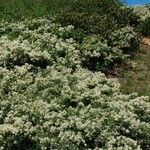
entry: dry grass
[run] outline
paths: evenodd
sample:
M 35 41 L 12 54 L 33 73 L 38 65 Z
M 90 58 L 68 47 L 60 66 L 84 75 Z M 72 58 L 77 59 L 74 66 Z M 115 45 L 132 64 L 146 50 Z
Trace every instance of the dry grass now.
M 150 47 L 150 38 L 143 37 L 141 40 L 142 44 L 145 46 Z

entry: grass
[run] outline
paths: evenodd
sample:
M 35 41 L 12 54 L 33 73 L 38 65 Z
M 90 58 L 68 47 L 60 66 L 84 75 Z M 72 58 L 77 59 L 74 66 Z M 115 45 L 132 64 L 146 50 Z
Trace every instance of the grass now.
M 72 0 L 0 0 L 0 20 L 8 20 L 6 21 L 15 20 L 20 20 L 23 18 L 35 18 L 48 15 L 52 15 L 58 13 L 62 8 L 63 10 L 65 5 L 65 8 L 71 4 Z
M 121 84 L 121 89 L 123 93 L 128 94 L 135 92 L 136 92 L 140 95 L 150 96 L 150 46 L 141 45 L 140 48 L 140 49 L 134 57 L 133 59 L 134 63 L 134 65 L 133 69 L 130 69 L 124 70 L 124 77 L 119 79 Z

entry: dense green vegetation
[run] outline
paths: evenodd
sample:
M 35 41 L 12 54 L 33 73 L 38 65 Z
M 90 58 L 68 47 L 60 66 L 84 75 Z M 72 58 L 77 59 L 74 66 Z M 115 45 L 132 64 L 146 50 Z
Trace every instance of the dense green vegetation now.
M 150 17 L 148 17 L 140 24 L 139 29 L 139 30 L 143 35 L 147 36 L 150 36 Z
M 137 30 L 145 36 L 150 36 L 150 5 L 146 5 L 148 6 L 143 6 L 145 7 L 141 6 L 142 7 L 138 6 L 134 8 L 134 12 L 137 16 L 141 17 L 139 19 L 139 24 L 137 26 Z
M 139 58 L 137 50 L 139 46 L 139 36 L 144 35 L 149 36 L 149 5 L 143 8 L 139 7 L 131 8 L 126 6 L 122 1 L 116 0 L 63 0 L 35 0 L 31 1 L 27 0 L 0 0 L 0 15 L 1 19 L 0 24 L 0 150 L 49 150 L 53 149 L 72 150 L 82 150 L 86 149 L 91 150 L 150 150 L 150 100 L 147 88 L 142 83 L 143 89 L 147 92 L 143 92 L 131 88 L 140 86 L 138 81 L 136 84 L 136 77 L 125 84 L 124 78 L 120 80 L 122 84 L 121 89 L 118 80 L 114 76 L 116 69 L 131 63 L 132 58 Z M 142 73 L 145 78 L 145 72 L 137 69 L 144 66 L 139 61 L 138 67 L 128 72 L 124 71 L 127 79 L 131 72 L 138 71 L 137 76 Z M 149 57 L 145 55 L 146 62 L 145 66 L 149 68 Z M 113 75 L 113 79 L 107 77 Z M 140 92 L 135 94 L 131 92 Z
M 58 0 L 31 0 L 33 1 L 25 0 L 2 0 L 0 3 L 0 18 L 6 20 L 19 20 L 25 18 L 32 18 L 50 15 L 56 15 L 57 13 L 57 21 L 62 23 L 60 24 L 65 25 L 66 25 L 70 24 L 75 26 L 77 28 L 82 29 L 86 32 L 91 33 L 101 33 L 102 36 L 104 34 L 106 37 L 110 32 L 111 31 L 117 29 L 115 28 L 123 27 L 128 24 L 137 24 L 137 19 L 133 14 L 133 9 L 129 8 L 126 8 L 122 7 L 124 3 L 119 0 L 107 0 L 103 1 L 95 0 L 62 0 L 64 1 Z

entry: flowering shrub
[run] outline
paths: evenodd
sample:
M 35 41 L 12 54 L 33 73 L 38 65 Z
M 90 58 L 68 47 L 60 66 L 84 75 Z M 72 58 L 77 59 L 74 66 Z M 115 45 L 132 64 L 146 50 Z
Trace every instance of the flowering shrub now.
M 0 41 L 0 150 L 28 149 L 30 150 L 67 149 L 100 149 L 104 150 L 107 149 L 112 150 L 119 149 L 144 150 L 150 148 L 150 126 L 149 122 L 150 118 L 150 101 L 149 97 L 139 97 L 135 94 L 127 95 L 123 95 L 119 89 L 120 86 L 116 79 L 107 79 L 103 73 L 99 72 L 92 72 L 86 69 L 82 68 L 82 62 L 89 58 L 102 56 L 105 63 L 113 61 L 116 56 L 116 59 L 123 57 L 120 49 L 116 46 L 112 47 L 108 46 L 108 41 L 103 41 L 94 36 L 85 38 L 81 44 L 74 40 L 74 34 L 70 34 L 73 29 L 73 26 L 62 27 L 45 19 L 40 19 L 27 22 L 13 23 L 9 24 L 5 23 L 1 23 L 0 34 L 1 34 Z
M 140 19 L 139 20 L 140 23 L 139 24 L 137 28 L 139 32 L 143 34 L 145 36 L 150 36 L 150 6 L 148 5 L 146 6 L 138 6 L 134 8 L 134 14 L 138 15 Z
M 149 37 L 150 35 L 150 16 L 148 17 L 139 25 L 138 30 L 144 35 Z
M 119 0 L 75 0 L 76 1 L 72 0 L 69 5 L 67 5 L 66 9 L 60 9 L 60 13 L 58 14 L 56 18 L 58 22 L 59 22 L 63 25 L 70 25 L 70 24 L 74 25 L 76 29 L 81 29 L 85 31 L 86 33 L 91 34 L 100 34 L 101 36 L 102 37 L 107 38 L 110 34 L 111 32 L 127 25 L 129 25 L 134 24 L 136 20 L 131 17 L 131 15 L 133 15 L 132 9 L 130 9 L 125 5 L 124 5 L 123 1 Z
M 45 68 L 46 66 L 55 64 L 56 65 L 64 65 L 68 67 L 73 67 L 77 66 L 80 62 L 79 57 L 79 50 L 76 49 L 77 45 L 72 38 L 68 39 L 58 38 L 58 36 L 53 33 L 57 28 L 59 32 L 60 30 L 59 36 L 63 36 L 63 32 L 72 28 L 71 26 L 66 27 L 68 28 L 63 28 L 51 23 L 50 21 L 46 20 L 42 19 L 44 20 L 33 20 L 33 21 L 26 24 L 27 23 L 13 24 L 13 23 L 7 26 L 1 28 L 1 33 L 3 33 L 1 38 L 0 41 L 1 49 L 0 54 L 0 66 L 5 66 L 9 68 L 15 66 L 13 65 L 17 65 L 20 66 L 25 64 L 26 63 L 33 64 L 33 65 L 41 68 Z M 15 37 L 14 35 L 17 30 L 19 34 Z
M 1 68 L 0 75 L 0 96 L 1 100 L 0 105 L 1 110 L 0 111 L 0 149 L 15 149 L 19 147 L 20 150 L 23 144 L 25 149 L 89 149 L 95 149 L 99 148 L 104 149 L 114 149 L 118 148 L 123 149 L 140 149 L 149 148 L 149 135 L 150 124 L 149 126 L 150 112 L 149 110 L 150 104 L 148 97 L 136 97 L 136 95 L 122 95 L 119 90 L 119 83 L 114 79 L 107 79 L 104 74 L 97 72 L 98 73 L 93 73 L 84 69 L 78 69 L 73 73 L 71 69 L 49 67 L 41 72 L 36 73 L 36 74 L 31 71 L 32 66 L 27 64 L 21 67 L 17 66 L 11 70 L 5 68 Z
M 102 40 L 98 35 L 90 36 L 86 36 L 83 42 L 81 49 L 82 61 L 81 61 L 85 67 L 91 70 L 99 70 L 104 71 L 109 68 L 108 67 L 112 68 L 114 65 L 123 61 L 127 58 L 128 58 L 132 51 L 132 48 L 136 48 L 138 45 L 138 41 L 137 34 L 132 30 L 134 29 L 130 27 L 127 27 L 123 28 L 119 29 L 121 30 L 117 30 L 113 32 L 112 32 L 107 40 Z M 126 50 L 130 50 L 129 52 Z
M 132 46 L 136 39 L 136 35 L 131 28 L 124 28 L 120 30 L 114 31 L 111 36 L 108 40 L 101 40 L 100 36 L 96 35 L 87 36 L 83 32 L 75 30 L 73 26 L 70 25 L 66 27 L 62 27 L 58 24 L 52 22 L 52 20 L 42 19 L 33 19 L 35 20 L 21 22 L 17 23 L 1 23 L 0 33 L 1 37 L 0 42 L 1 47 L 0 66 L 6 66 L 9 68 L 15 65 L 22 65 L 26 63 L 32 64 L 37 67 L 44 68 L 49 65 L 64 65 L 71 68 L 75 68 L 81 64 L 82 66 L 91 70 L 106 70 L 110 66 L 112 67 L 115 63 L 119 63 L 127 57 L 123 52 L 121 48 L 128 46 Z
M 135 33 L 132 27 L 126 27 L 124 28 L 119 29 L 121 30 L 117 30 L 113 32 L 112 33 L 109 38 L 109 43 L 111 46 L 118 47 L 120 49 L 128 47 L 130 48 L 132 47 L 136 47 L 138 42 L 137 35 L 136 31 Z
M 128 56 L 123 54 L 122 50 L 116 47 L 113 47 L 109 46 L 107 41 L 106 40 L 104 41 L 100 40 L 98 36 L 90 36 L 85 38 L 81 48 L 82 62 L 81 60 L 83 67 L 89 68 L 88 69 L 93 71 L 98 70 L 104 71 L 109 68 L 107 67 L 112 67 L 113 65 L 119 61 L 126 60 L 124 59 Z
M 140 17 L 140 21 L 144 21 L 146 18 L 150 17 L 150 7 L 148 6 L 136 6 L 135 8 L 134 6 L 134 11 L 132 12 Z

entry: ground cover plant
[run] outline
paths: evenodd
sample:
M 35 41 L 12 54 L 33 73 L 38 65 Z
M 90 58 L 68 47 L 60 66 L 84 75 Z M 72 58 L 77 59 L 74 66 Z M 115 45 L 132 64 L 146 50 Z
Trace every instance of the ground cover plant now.
M 75 66 L 80 64 L 81 66 L 90 70 L 97 71 L 99 70 L 104 71 L 109 67 L 113 68 L 115 64 L 125 61 L 128 57 L 127 49 L 133 47 L 137 47 L 137 35 L 131 27 L 126 27 L 116 31 L 112 32 L 107 41 L 103 39 L 98 35 L 93 35 L 89 36 L 79 31 L 79 32 L 71 25 L 66 27 L 62 27 L 58 24 L 53 23 L 53 20 L 41 19 L 34 19 L 31 21 L 28 20 L 23 22 L 9 23 L 5 22 L 1 24 L 0 34 L 1 38 L 1 43 L 5 48 L 1 52 L 1 57 L 5 57 L 2 60 L 6 62 L 0 62 L 9 67 L 16 65 L 28 63 L 39 65 L 50 65 L 55 64 L 52 62 L 56 62 L 59 64 L 63 63 L 67 66 Z M 14 49 L 19 56 L 19 60 L 14 57 Z M 16 40 L 15 48 L 10 48 L 14 45 L 10 40 Z M 33 54 L 32 48 L 36 50 L 38 54 Z M 60 48 L 61 44 L 64 49 Z M 12 43 L 12 45 L 9 46 L 9 43 Z
M 108 79 L 102 72 L 91 72 L 89 68 L 85 68 L 81 63 L 89 57 L 104 55 L 103 58 L 106 62 L 108 56 L 116 57 L 121 59 L 123 54 L 121 48 L 125 45 L 130 45 L 131 29 L 121 29 L 121 35 L 117 37 L 119 31 L 114 31 L 109 41 L 104 41 L 94 37 L 84 36 L 83 43 L 77 42 L 74 38 L 73 26 L 62 27 L 51 20 L 43 19 L 35 19 L 16 23 L 9 23 L 5 22 L 1 23 L 0 34 L 0 106 L 0 148 L 5 150 L 22 149 L 40 150 L 49 149 L 121 149 L 150 149 L 150 126 L 149 122 L 150 118 L 150 112 L 149 107 L 150 103 L 149 98 L 145 96 L 139 97 L 135 94 L 125 95 L 120 92 L 120 83 L 115 79 Z M 122 38 L 127 37 L 126 43 Z
M 145 93 L 142 93 L 138 88 L 133 90 L 131 85 L 125 85 L 123 80 L 121 86 L 116 78 L 108 78 L 116 67 L 127 64 L 135 54 L 135 50 L 137 50 L 139 45 L 139 34 L 146 35 L 145 33 L 149 33 L 149 6 L 143 7 L 144 11 L 139 11 L 139 7 L 134 8 L 125 6 L 122 1 L 116 0 L 63 0 L 51 0 L 35 0 L 31 1 L 15 0 L 2 0 L 0 3 L 0 68 L 0 150 L 49 150 L 53 149 L 68 150 L 142 150 L 150 150 L 150 103 L 149 92 L 142 82 Z M 146 72 L 149 68 L 149 57 L 144 54 L 146 70 L 136 72 L 137 78 L 141 73 L 145 78 Z M 135 88 L 139 86 L 135 74 L 131 83 Z M 137 68 L 132 70 L 133 72 L 142 66 L 143 61 L 140 61 Z M 126 75 L 131 75 L 128 71 Z M 134 61 L 133 67 L 136 65 Z

